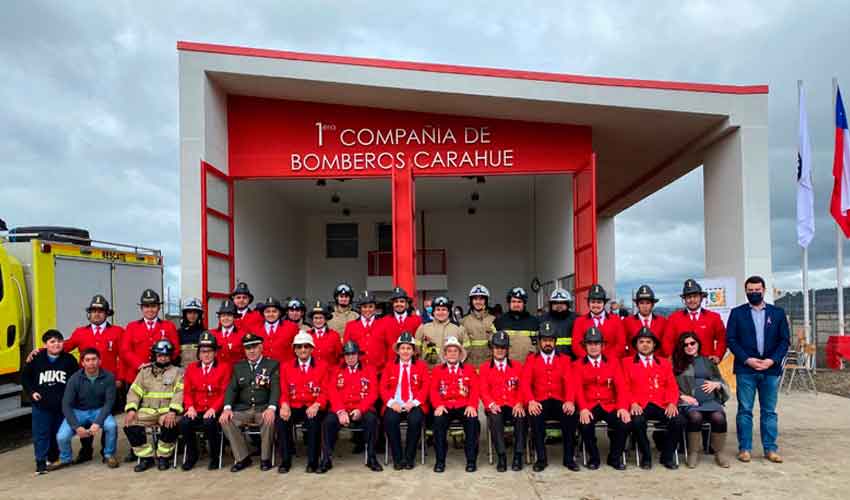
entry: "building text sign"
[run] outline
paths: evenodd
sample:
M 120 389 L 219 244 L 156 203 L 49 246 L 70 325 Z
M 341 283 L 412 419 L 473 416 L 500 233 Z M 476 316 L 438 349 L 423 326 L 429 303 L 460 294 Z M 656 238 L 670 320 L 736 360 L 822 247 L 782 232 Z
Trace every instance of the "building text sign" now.
M 390 176 L 394 170 L 411 169 L 414 175 L 470 175 L 550 173 L 573 171 L 585 167 L 591 153 L 591 135 L 587 127 L 410 112 L 283 100 L 230 96 L 228 101 L 229 171 L 233 177 L 330 177 Z

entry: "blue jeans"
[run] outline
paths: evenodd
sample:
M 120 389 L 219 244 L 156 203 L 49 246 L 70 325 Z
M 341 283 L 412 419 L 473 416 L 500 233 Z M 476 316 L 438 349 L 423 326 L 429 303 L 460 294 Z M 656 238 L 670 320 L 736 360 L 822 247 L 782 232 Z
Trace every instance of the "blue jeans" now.
M 776 443 L 778 435 L 778 417 L 776 409 L 780 376 L 757 373 L 755 374 L 737 374 L 737 389 L 738 409 L 736 417 L 737 434 L 739 445 L 739 451 L 752 451 L 752 437 L 753 409 L 756 392 L 758 392 L 760 411 L 760 432 L 764 453 L 775 452 L 779 449 Z
M 64 420 L 61 425 L 57 434 L 57 439 L 60 452 L 60 461 L 63 463 L 69 463 L 72 459 L 72 455 L 71 440 L 76 433 L 76 429 L 72 429 L 67 420 Z M 104 421 L 102 431 L 105 436 L 105 447 L 103 453 L 105 458 L 111 457 L 115 454 L 117 443 L 117 425 L 112 415 L 108 415 Z M 89 428 L 96 418 L 100 411 L 99 409 L 91 410 L 85 410 L 73 409 L 74 414 L 80 426 L 85 428 Z
M 63 416 L 61 410 L 57 411 L 51 411 L 39 408 L 38 406 L 32 405 L 32 430 L 35 460 L 38 461 L 47 461 L 51 459 L 55 460 L 59 451 L 56 436 L 59 428 L 63 421 Z

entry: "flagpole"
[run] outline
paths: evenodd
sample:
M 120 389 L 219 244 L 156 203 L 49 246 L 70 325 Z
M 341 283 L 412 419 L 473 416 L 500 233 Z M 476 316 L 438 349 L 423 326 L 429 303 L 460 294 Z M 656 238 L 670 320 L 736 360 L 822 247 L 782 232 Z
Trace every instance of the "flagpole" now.
M 837 296 L 838 306 L 838 322 L 839 330 L 838 334 L 842 337 L 845 333 L 844 321 L 843 278 L 843 237 L 841 227 L 836 224 L 836 240 L 837 244 L 836 257 Z M 837 87 L 838 85 L 837 78 L 832 78 L 833 96 L 833 102 L 834 118 L 833 123 L 838 119 L 835 114 L 837 95 Z
M 812 342 L 811 335 L 810 308 L 809 301 L 808 272 L 808 256 L 807 245 L 802 248 L 802 273 L 803 303 L 804 337 L 807 344 Z M 798 96 L 798 116 L 800 116 L 801 100 L 801 92 L 803 85 L 803 80 L 797 80 Z

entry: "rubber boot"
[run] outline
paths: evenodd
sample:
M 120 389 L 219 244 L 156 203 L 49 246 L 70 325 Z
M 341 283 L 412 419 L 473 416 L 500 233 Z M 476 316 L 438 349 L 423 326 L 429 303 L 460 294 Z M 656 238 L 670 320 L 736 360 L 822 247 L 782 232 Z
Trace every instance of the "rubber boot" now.
M 728 461 L 722 454 L 725 447 L 727 433 L 711 433 L 710 444 L 714 452 L 715 463 L 719 466 L 725 468 L 731 467 Z
M 696 467 L 700 460 L 703 451 L 702 444 L 702 437 L 700 432 L 688 432 L 687 437 L 688 453 L 687 466 L 692 469 Z

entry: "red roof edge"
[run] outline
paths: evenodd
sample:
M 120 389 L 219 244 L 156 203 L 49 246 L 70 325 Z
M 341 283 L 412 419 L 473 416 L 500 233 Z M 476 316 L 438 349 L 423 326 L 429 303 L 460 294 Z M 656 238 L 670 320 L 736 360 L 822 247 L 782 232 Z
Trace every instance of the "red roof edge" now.
M 555 73 L 427 63 L 370 58 L 315 54 L 298 52 L 182 41 L 177 41 L 177 50 L 240 56 L 338 64 L 389 69 L 430 72 L 553 82 L 588 85 L 624 87 L 648 89 L 745 95 L 750 94 L 766 94 L 770 91 L 768 85 L 732 85 L 696 83 L 585 76 Z

